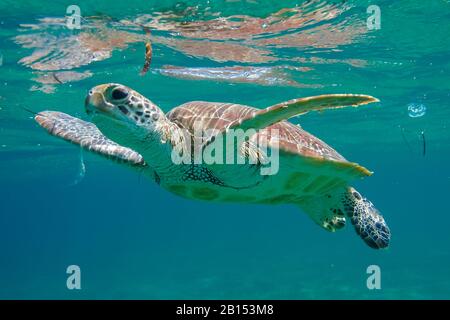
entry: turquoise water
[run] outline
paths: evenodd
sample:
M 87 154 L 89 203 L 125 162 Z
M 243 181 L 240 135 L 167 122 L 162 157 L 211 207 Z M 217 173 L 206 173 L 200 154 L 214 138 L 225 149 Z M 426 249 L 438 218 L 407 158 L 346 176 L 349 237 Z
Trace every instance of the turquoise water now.
M 0 175 L 0 298 L 191 299 L 331 299 L 411 299 L 450 298 L 450 218 L 447 200 L 449 194 L 450 126 L 450 2 L 446 0 L 418 1 L 257 1 L 48 1 L 0 1 Z M 186 101 L 197 100 L 234 102 L 262 108 L 292 98 L 328 93 L 363 93 L 375 96 L 382 102 L 359 108 L 313 113 L 291 120 L 326 141 L 348 159 L 364 165 L 376 174 L 354 185 L 382 211 L 393 233 L 389 249 L 376 252 L 365 245 L 350 226 L 336 233 L 326 233 L 295 207 L 224 204 L 191 201 L 174 196 L 135 172 L 86 152 L 81 163 L 79 148 L 48 135 L 33 120 L 29 111 L 58 110 L 87 120 L 82 103 L 89 87 L 108 82 L 120 82 L 142 93 L 166 111 Z M 142 26 L 150 27 L 153 55 L 150 71 L 144 76 L 138 75 L 144 63 L 144 43 L 148 37 Z M 81 267 L 81 290 L 66 289 L 66 267 L 74 264 Z M 73 3 L 81 9 L 81 29 L 69 30 L 65 22 L 66 8 Z M 368 265 L 381 267 L 381 290 L 369 290 L 366 285 Z M 367 29 L 368 5 L 378 5 L 381 15 L 380 29 Z M 427 111 L 409 115 L 408 105 L 424 105 Z

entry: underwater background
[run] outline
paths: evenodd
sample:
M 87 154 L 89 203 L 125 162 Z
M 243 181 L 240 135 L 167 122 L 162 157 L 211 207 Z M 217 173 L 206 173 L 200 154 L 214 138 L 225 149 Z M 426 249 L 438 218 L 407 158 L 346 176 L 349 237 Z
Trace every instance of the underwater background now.
M 450 164 L 450 0 L 414 1 L 264 1 L 260 0 L 200 1 L 0 1 L 0 299 L 414 299 L 450 299 L 450 212 L 449 208 Z M 295 206 L 272 206 L 210 203 L 186 200 L 169 193 L 138 173 L 109 161 L 47 134 L 34 121 L 30 111 L 57 110 L 85 119 L 84 98 L 91 86 L 114 81 L 133 87 L 166 111 L 186 101 L 199 100 L 241 103 L 262 108 L 288 99 L 328 93 L 362 93 L 380 98 L 380 104 L 310 114 L 290 120 L 327 142 L 345 157 L 374 171 L 374 175 L 353 185 L 381 211 L 391 228 L 392 240 L 388 250 L 373 250 L 360 240 L 351 225 L 336 233 L 325 232 Z M 66 267 L 77 264 L 81 269 L 81 290 L 66 289 Z M 381 290 L 368 290 L 366 269 L 377 264 L 381 271 Z M 74 4 L 80 8 L 81 29 L 71 29 L 66 22 L 67 7 Z M 141 77 L 146 42 L 150 38 L 154 52 L 149 72 Z M 380 13 L 378 26 L 369 17 Z

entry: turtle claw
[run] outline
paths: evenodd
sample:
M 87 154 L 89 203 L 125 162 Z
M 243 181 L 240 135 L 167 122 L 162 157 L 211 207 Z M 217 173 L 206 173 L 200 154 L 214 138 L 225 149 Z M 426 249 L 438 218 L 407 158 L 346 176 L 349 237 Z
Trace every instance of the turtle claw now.
M 345 227 L 346 221 L 345 217 L 341 216 L 333 216 L 335 217 L 325 219 L 325 220 L 322 225 L 325 229 L 331 232 L 336 232 L 336 231 Z

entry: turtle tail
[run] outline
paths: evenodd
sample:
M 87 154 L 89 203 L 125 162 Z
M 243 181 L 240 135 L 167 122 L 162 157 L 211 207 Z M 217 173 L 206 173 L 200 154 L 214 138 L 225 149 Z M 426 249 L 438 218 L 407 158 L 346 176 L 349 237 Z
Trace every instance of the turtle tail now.
M 391 233 L 383 217 L 370 201 L 363 197 L 354 188 L 350 187 L 342 194 L 342 209 L 350 219 L 358 235 L 371 247 L 376 249 L 380 249 L 388 247 L 390 241 Z

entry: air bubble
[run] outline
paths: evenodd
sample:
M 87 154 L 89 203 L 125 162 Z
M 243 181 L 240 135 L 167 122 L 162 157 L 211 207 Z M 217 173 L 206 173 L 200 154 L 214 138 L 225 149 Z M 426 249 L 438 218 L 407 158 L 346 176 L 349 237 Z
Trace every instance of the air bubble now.
M 425 115 L 426 111 L 426 107 L 424 104 L 418 103 L 410 103 L 408 106 L 408 115 L 413 118 L 421 117 Z

